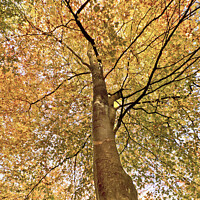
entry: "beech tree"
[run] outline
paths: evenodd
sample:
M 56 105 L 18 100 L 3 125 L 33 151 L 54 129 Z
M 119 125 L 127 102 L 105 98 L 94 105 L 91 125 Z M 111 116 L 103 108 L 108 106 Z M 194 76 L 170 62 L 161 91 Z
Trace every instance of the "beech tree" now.
M 2 22 L 0 37 L 1 44 L 0 99 L 0 106 L 1 158 L 0 165 L 1 191 L 0 195 L 1 199 L 86 199 L 109 200 L 166 199 L 197 199 L 200 191 L 199 163 L 199 89 L 200 85 L 199 72 L 200 45 L 199 22 L 200 3 L 196 0 L 84 0 L 44 0 L 38 1 L 28 0 L 26 1 L 10 1 L 1 5 Z

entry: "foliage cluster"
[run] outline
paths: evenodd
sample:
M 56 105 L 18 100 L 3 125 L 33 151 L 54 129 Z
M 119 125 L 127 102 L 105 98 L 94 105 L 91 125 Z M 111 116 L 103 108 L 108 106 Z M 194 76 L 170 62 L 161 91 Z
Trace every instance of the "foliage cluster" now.
M 102 61 L 107 88 L 110 95 L 122 90 L 122 98 L 115 102 L 117 117 L 115 125 L 117 147 L 120 153 L 122 163 L 125 169 L 131 176 L 142 198 L 167 199 L 173 198 L 194 199 L 199 198 L 198 194 L 200 189 L 199 164 L 200 133 L 199 126 L 200 119 L 199 110 L 200 105 L 199 92 L 200 82 L 199 73 L 200 44 L 199 19 L 199 1 L 177 0 L 91 0 L 80 10 L 85 1 L 80 0 L 62 1 L 58 0 L 24 1 L 1 1 L 0 8 L 1 31 L 0 36 L 0 66 L 0 141 L 1 145 L 0 158 L 0 199 L 24 199 L 29 197 L 33 199 L 94 199 L 94 191 L 92 169 L 92 140 L 91 136 L 92 106 L 92 80 L 88 67 L 87 46 L 88 42 L 83 34 L 66 2 L 69 2 L 79 21 L 87 32 L 94 40 L 99 53 L 98 58 Z

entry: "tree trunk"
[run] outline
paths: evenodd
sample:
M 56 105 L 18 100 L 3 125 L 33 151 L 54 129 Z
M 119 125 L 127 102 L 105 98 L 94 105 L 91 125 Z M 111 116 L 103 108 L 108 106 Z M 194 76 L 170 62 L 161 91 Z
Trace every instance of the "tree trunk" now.
M 118 152 L 116 147 L 115 138 L 112 125 L 113 121 L 109 116 L 110 108 L 109 110 L 108 96 L 105 82 L 103 77 L 103 73 L 101 63 L 94 62 L 91 56 L 92 55 L 88 55 L 90 62 L 90 69 L 92 73 L 93 87 L 93 147 L 94 157 L 93 161 L 94 171 L 94 177 L 96 194 L 97 200 L 137 200 L 137 192 L 134 186 L 130 177 L 123 169 L 120 160 Z

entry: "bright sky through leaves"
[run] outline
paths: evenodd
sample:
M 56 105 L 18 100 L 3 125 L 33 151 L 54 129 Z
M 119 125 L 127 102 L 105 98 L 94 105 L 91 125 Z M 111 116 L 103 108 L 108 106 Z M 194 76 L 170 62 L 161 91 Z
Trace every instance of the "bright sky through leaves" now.
M 97 58 L 102 64 L 107 89 L 110 96 L 121 90 L 122 94 L 120 99 L 114 102 L 114 106 L 117 110 L 115 123 L 116 141 L 122 164 L 124 168 L 132 178 L 140 196 L 144 199 L 174 199 L 197 199 L 200 192 L 199 161 L 200 136 L 199 131 L 200 116 L 199 108 L 200 96 L 199 92 L 200 84 L 200 34 L 199 29 L 200 9 L 200 1 L 190 0 L 124 0 L 90 0 L 83 10 L 79 10 L 84 1 L 78 0 L 70 0 L 71 9 L 76 13 L 81 24 L 94 41 L 98 53 Z M 95 199 L 92 165 L 92 137 L 90 137 L 92 129 L 92 81 L 91 74 L 88 68 L 89 62 L 87 54 L 88 42 L 69 9 L 65 1 L 56 0 L 24 1 L 0 1 L 0 67 L 0 180 L 0 199 L 24 199 L 28 194 L 31 199 Z

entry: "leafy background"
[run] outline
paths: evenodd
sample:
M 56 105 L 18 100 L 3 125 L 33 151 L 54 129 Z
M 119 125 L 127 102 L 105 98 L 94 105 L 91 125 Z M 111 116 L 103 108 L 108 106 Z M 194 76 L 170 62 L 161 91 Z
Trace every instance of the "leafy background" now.
M 1 199 L 23 199 L 30 194 L 30 199 L 94 199 L 94 193 L 92 167 L 91 115 L 92 111 L 92 79 L 87 67 L 87 42 L 78 27 L 64 1 L 47 0 L 33 1 L 2 1 L 0 5 L 1 31 L 0 38 L 1 42 L 0 101 L 1 162 L 0 167 L 1 172 L 0 195 Z M 158 65 L 147 93 L 135 106 L 128 110 L 116 135 L 116 140 L 122 163 L 125 169 L 132 177 L 142 199 L 198 199 L 200 190 L 199 165 L 199 58 L 199 1 L 193 1 L 193 5 L 190 9 L 189 14 L 174 33 L 169 42 L 162 52 Z M 183 15 L 190 2 L 184 0 L 173 1 L 162 16 L 154 20 L 171 1 L 147 1 L 143 0 L 127 1 L 105 0 L 107 1 L 91 1 L 79 15 L 79 19 L 83 26 L 95 41 L 103 63 L 108 92 L 111 94 L 123 88 L 123 100 L 116 102 L 118 119 L 121 114 L 121 108 L 125 109 L 139 97 L 147 83 L 160 51 Z M 84 2 L 76 0 L 70 2 L 75 13 Z

